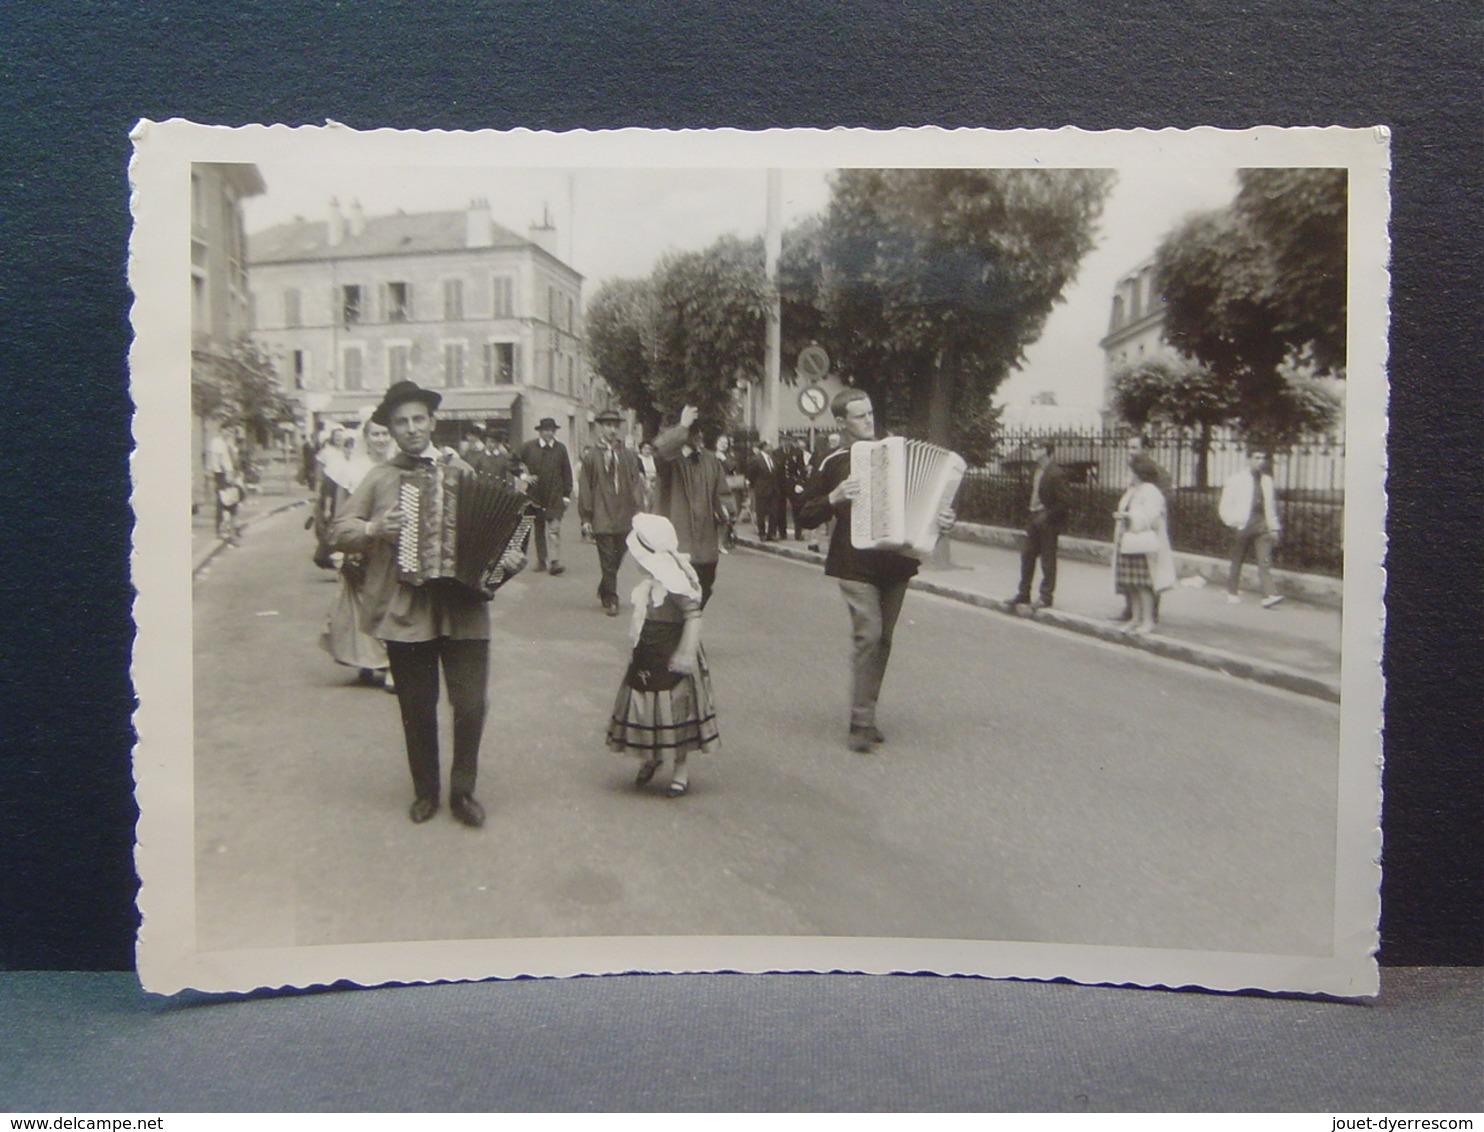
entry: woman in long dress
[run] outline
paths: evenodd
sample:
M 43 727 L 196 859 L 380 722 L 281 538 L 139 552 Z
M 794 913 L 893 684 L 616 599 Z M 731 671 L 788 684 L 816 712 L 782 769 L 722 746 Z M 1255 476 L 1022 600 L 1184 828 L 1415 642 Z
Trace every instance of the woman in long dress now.
M 364 631 L 362 611 L 363 603 L 364 565 L 360 554 L 345 554 L 339 566 L 338 592 L 330 613 L 324 643 L 336 663 L 357 669 L 359 683 L 380 685 L 388 692 L 395 692 L 384 643 Z M 325 476 L 332 489 L 327 507 L 331 521 L 369 470 L 386 459 L 391 449 L 391 434 L 384 426 L 367 421 L 347 458 L 324 465 Z
M 1129 461 L 1134 480 L 1121 499 L 1115 514 L 1115 590 L 1131 599 L 1132 618 L 1124 631 L 1132 635 L 1147 635 L 1155 630 L 1155 595 L 1174 587 L 1175 567 L 1168 529 L 1166 499 L 1158 487 L 1159 469 L 1149 457 L 1139 454 Z
M 630 635 L 634 646 L 608 725 L 607 742 L 610 749 L 642 759 L 635 784 L 641 788 L 648 785 L 665 760 L 673 765 L 666 792 L 675 798 L 688 792 L 688 756 L 695 751 L 709 752 L 720 744 L 709 672 L 701 642 L 701 584 L 686 555 L 679 553 L 676 533 L 669 519 L 643 512 L 635 516 L 627 544 L 643 575 L 632 596 L 634 612 Z

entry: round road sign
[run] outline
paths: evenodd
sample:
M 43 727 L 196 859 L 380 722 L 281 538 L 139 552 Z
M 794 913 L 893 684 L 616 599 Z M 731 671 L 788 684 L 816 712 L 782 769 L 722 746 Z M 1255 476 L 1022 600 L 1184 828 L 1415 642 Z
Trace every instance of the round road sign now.
M 800 378 L 811 382 L 820 380 L 829 372 L 830 360 L 826 351 L 818 345 L 810 345 L 801 350 L 796 361 L 796 373 Z
M 798 400 L 799 406 L 806 416 L 812 419 L 817 417 L 824 411 L 828 404 L 828 396 L 823 389 L 816 385 L 805 388 L 800 392 Z

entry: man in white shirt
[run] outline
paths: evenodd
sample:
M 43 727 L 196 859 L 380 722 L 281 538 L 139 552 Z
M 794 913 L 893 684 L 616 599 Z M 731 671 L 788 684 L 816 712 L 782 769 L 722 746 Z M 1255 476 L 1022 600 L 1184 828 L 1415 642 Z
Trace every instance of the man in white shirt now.
M 1254 552 L 1258 568 L 1263 607 L 1272 608 L 1284 600 L 1274 587 L 1271 574 L 1273 553 L 1280 537 L 1281 527 L 1273 478 L 1269 472 L 1268 456 L 1265 452 L 1254 450 L 1249 453 L 1249 467 L 1232 475 L 1225 481 L 1219 503 L 1219 515 L 1223 523 L 1233 531 L 1233 537 L 1228 582 L 1227 603 L 1240 603 L 1239 589 L 1241 572 L 1250 547 Z

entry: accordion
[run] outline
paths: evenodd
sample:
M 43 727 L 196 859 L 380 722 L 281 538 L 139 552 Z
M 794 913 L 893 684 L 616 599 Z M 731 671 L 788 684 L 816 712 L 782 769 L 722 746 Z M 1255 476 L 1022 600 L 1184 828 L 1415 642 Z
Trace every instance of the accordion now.
M 537 508 L 527 496 L 513 491 L 495 478 L 445 464 L 401 473 L 399 505 L 404 518 L 397 545 L 399 580 L 417 587 L 439 579 L 447 579 L 487 601 L 515 572 L 508 560 L 524 552 Z
M 858 549 L 893 549 L 922 559 L 930 556 L 939 538 L 938 513 L 951 506 L 966 470 L 966 462 L 954 452 L 923 441 L 892 436 L 880 441 L 855 443 L 850 450 L 851 474 L 862 487 L 851 508 L 851 544 Z

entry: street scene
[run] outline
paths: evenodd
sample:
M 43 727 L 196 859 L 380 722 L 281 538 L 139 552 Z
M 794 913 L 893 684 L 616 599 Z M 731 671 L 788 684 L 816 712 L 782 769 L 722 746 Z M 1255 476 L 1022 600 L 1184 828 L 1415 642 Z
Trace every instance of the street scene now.
M 816 566 L 745 548 L 722 558 L 705 638 L 716 688 L 723 748 L 693 758 L 691 793 L 680 800 L 634 788 L 633 761 L 606 751 L 602 735 L 629 649 L 623 621 L 604 617 L 596 599 L 597 555 L 591 544 L 574 547 L 564 576 L 522 574 L 492 601 L 490 707 L 477 790 L 490 819 L 476 832 L 442 814 L 422 827 L 406 821 L 409 782 L 395 699 L 333 663 L 319 642 L 336 589 L 334 574 L 313 567 L 301 506 L 252 523 L 239 546 L 217 554 L 195 584 L 198 945 L 205 951 L 379 941 L 591 935 L 823 935 L 1014 940 L 1321 955 L 1330 947 L 1338 709 L 1334 705 L 920 592 L 908 595 L 878 718 L 888 741 L 869 756 L 845 748 L 848 623 L 834 586 Z M 626 564 L 619 590 L 631 589 L 638 571 Z
M 976 168 L 440 168 L 289 160 L 268 151 L 260 162 L 194 162 L 192 166 L 191 810 L 194 947 L 200 954 L 441 941 L 629 937 L 802 937 L 1015 942 L 1326 960 L 1356 929 L 1337 893 L 1357 874 L 1337 832 L 1355 824 L 1341 765 L 1342 688 L 1355 645 L 1345 630 L 1348 196 L 1345 169 L 1152 161 L 1120 167 Z

